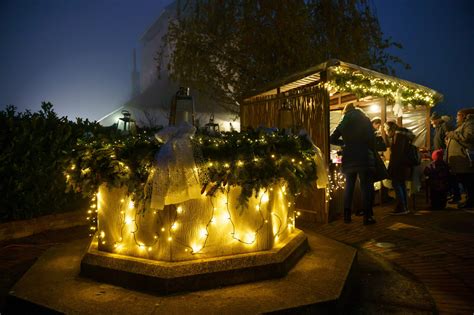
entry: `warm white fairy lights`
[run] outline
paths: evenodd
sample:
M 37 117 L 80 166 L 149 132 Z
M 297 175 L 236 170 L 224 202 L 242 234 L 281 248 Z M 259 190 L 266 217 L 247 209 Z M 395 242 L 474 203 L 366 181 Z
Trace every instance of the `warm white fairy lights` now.
M 409 105 L 407 104 L 416 105 L 425 104 L 433 107 L 437 101 L 435 92 L 426 91 L 418 88 L 410 87 L 397 81 L 376 77 L 342 67 L 339 66 L 331 68 L 332 79 L 324 83 L 325 87 L 330 93 L 339 92 L 351 92 L 363 96 L 379 96 L 386 97 L 392 101 L 399 99 L 402 104 Z
M 344 174 L 340 171 L 340 168 L 336 168 L 331 172 L 333 173 L 329 173 L 328 179 L 329 183 L 326 187 L 325 195 L 326 195 L 325 201 L 326 203 L 330 202 L 331 199 L 332 201 L 332 195 L 338 191 L 340 190 L 344 190 L 345 186 L 345 178 Z
M 152 214 L 156 221 L 154 225 L 156 229 L 151 242 L 146 242 L 138 237 L 139 231 L 147 221 L 140 216 L 140 210 L 131 200 L 131 196 L 126 196 L 119 201 L 119 209 L 113 211 L 119 214 L 120 219 L 116 228 L 104 225 L 110 232 L 102 229 L 98 232 L 99 248 L 107 249 L 117 253 L 126 254 L 133 252 L 139 257 L 154 257 L 161 246 L 171 246 L 177 250 L 182 246 L 182 252 L 188 255 L 207 254 L 208 242 L 214 234 L 213 245 L 215 245 L 216 239 L 220 239 L 221 245 L 230 246 L 235 243 L 239 243 L 243 246 L 255 246 L 264 227 L 272 222 L 273 236 L 273 243 L 280 241 L 283 234 L 294 232 L 296 215 L 293 210 L 294 203 L 290 201 L 285 185 L 278 185 L 278 189 L 265 189 L 258 193 L 252 207 L 255 211 L 250 221 L 246 223 L 238 216 L 239 210 L 231 208 L 231 198 L 229 194 L 230 188 L 226 187 L 226 192 L 218 196 L 207 196 L 202 200 L 210 203 L 209 216 L 206 222 L 200 225 L 198 221 L 190 225 L 188 221 L 192 210 L 187 209 L 185 204 L 176 205 L 173 211 L 168 213 L 172 216 L 168 218 L 164 211 L 156 211 Z M 280 209 L 273 209 L 278 204 Z M 279 198 L 276 202 L 271 198 Z

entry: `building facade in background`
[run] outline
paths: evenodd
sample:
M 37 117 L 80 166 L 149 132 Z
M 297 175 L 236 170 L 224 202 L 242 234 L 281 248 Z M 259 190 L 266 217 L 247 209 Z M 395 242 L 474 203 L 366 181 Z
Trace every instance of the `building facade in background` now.
M 134 49 L 133 56 L 133 68 L 131 76 L 131 99 L 99 120 L 102 125 L 107 126 L 118 124 L 118 128 L 123 128 L 120 118 L 123 117 L 122 111 L 126 110 L 130 113 L 138 126 L 158 127 L 168 125 L 171 102 L 173 97 L 179 89 L 180 84 L 171 80 L 165 66 L 158 74 L 156 57 L 168 28 L 168 22 L 176 17 L 176 1 L 164 8 L 156 20 L 144 33 L 140 39 L 140 72 L 136 68 L 136 55 Z M 218 124 L 221 131 L 228 131 L 232 128 L 240 130 L 240 120 L 235 114 L 227 112 L 215 103 L 191 90 L 195 103 L 195 117 L 197 126 L 201 127 L 208 123 L 212 114 L 214 118 L 214 122 Z

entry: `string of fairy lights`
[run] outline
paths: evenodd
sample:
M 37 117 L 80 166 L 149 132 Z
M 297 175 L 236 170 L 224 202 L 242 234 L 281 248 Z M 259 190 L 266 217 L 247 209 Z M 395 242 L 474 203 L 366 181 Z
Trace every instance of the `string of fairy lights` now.
M 180 225 L 179 218 L 185 211 L 182 205 L 178 205 L 172 213 L 174 217 L 171 221 L 168 228 L 168 242 L 174 242 L 184 247 L 184 251 L 192 255 L 203 253 L 205 249 L 210 233 L 210 226 L 216 224 L 217 218 L 215 214 L 217 209 L 214 204 L 213 199 L 216 197 L 206 196 L 202 198 L 207 198 L 211 204 L 211 213 L 210 218 L 205 225 L 200 231 L 201 240 L 201 244 L 188 244 L 173 235 Z M 119 210 L 121 221 L 119 225 L 120 236 L 114 243 L 113 247 L 118 253 L 125 249 L 124 240 L 124 231 L 125 227 L 133 223 L 135 226 L 134 230 L 129 231 L 133 236 L 134 245 L 139 249 L 146 249 L 150 252 L 160 239 L 159 232 L 155 232 L 153 241 L 148 244 L 137 239 L 137 235 L 139 231 L 139 224 L 137 218 L 139 211 L 131 200 L 128 205 L 128 210 L 135 211 L 135 219 L 129 219 L 124 208 L 125 199 L 130 199 L 128 195 L 126 198 L 121 200 Z M 270 218 L 265 216 L 262 210 L 262 204 L 269 202 L 269 197 L 267 189 L 258 196 L 258 204 L 254 207 L 260 218 L 260 222 L 257 228 L 252 232 L 247 233 L 246 237 L 240 237 L 237 233 L 237 227 L 232 217 L 228 202 L 230 189 L 228 188 L 225 194 L 226 200 L 224 208 L 226 212 L 224 220 L 222 222 L 226 221 L 231 224 L 232 230 L 229 234 L 233 240 L 248 245 L 254 245 L 257 239 L 257 235 L 269 221 Z M 299 214 L 288 211 L 288 224 L 284 227 L 282 218 L 274 211 L 270 211 L 269 214 L 277 219 L 279 223 L 273 235 L 274 240 L 278 241 L 280 235 L 287 231 L 294 231 L 295 221 Z M 162 211 L 154 211 L 153 216 L 157 215 L 159 223 L 155 226 L 163 232 L 166 232 L 165 225 L 160 217 Z M 106 245 L 106 233 L 102 230 L 96 236 L 101 244 Z M 286 188 L 283 184 L 279 189 L 279 194 L 286 197 L 287 195 Z M 288 200 L 287 211 L 294 203 Z M 97 203 L 99 198 L 96 195 L 93 201 Z M 269 190 L 273 192 L 273 186 Z
M 437 94 L 433 91 L 422 90 L 422 89 L 410 87 L 398 81 L 385 79 L 357 71 L 353 71 L 344 67 L 339 66 L 331 68 L 331 76 L 330 80 L 324 83 L 325 87 L 328 91 L 349 92 L 354 94 L 359 97 L 372 96 L 386 97 L 389 102 L 393 103 L 398 99 L 402 105 L 426 105 L 433 106 L 439 99 Z

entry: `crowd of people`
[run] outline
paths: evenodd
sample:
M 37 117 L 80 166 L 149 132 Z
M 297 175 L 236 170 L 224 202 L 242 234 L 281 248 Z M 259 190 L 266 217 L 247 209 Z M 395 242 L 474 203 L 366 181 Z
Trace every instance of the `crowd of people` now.
M 399 125 L 394 121 L 387 121 L 383 126 L 386 138 L 381 136 L 382 120 L 377 117 L 371 120 L 362 110 L 351 103 L 345 106 L 341 120 L 330 137 L 330 144 L 342 147 L 342 172 L 345 176 L 346 183 L 344 193 L 344 223 L 350 223 L 352 214 L 352 201 L 357 178 L 359 178 L 363 209 L 358 213 L 363 215 L 363 225 L 376 224 L 373 212 L 374 188 L 374 180 L 377 176 L 377 155 L 389 149 L 388 175 L 395 193 L 396 206 L 391 215 L 403 215 L 409 213 L 407 189 L 406 182 L 412 178 L 413 170 L 419 164 L 413 161 L 413 141 L 415 137 L 412 131 Z M 459 209 L 474 208 L 474 108 L 466 108 L 458 111 L 456 119 L 456 126 L 451 126 L 449 116 L 441 116 L 434 111 L 430 118 L 434 131 L 431 154 L 431 162 L 424 170 L 427 186 L 430 191 L 431 210 L 445 209 L 447 202 L 456 203 Z M 462 204 L 461 191 L 465 193 L 465 200 Z M 416 155 L 418 151 L 415 146 Z

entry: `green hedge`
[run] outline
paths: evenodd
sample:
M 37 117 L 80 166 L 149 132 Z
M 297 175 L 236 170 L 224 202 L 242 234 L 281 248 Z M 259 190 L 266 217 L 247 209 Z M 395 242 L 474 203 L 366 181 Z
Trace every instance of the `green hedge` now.
M 0 111 L 0 204 L 0 221 L 7 221 L 31 218 L 43 215 L 80 209 L 87 207 L 87 201 L 81 195 L 73 192 L 66 193 L 66 184 L 63 166 L 68 164 L 68 156 L 76 143 L 77 139 L 87 133 L 107 133 L 108 129 L 97 124 L 79 118 L 74 122 L 70 121 L 65 117 L 60 117 L 54 112 L 52 103 L 43 103 L 40 112 L 34 113 L 29 111 L 17 112 L 15 106 L 9 106 L 4 110 Z

